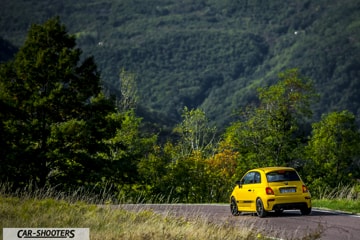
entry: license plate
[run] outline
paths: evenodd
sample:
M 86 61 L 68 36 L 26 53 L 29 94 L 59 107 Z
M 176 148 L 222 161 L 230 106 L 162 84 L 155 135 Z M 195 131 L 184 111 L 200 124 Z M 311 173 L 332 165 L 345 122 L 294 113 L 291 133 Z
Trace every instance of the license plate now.
M 296 192 L 296 188 L 281 188 L 280 191 L 280 193 L 295 193 Z

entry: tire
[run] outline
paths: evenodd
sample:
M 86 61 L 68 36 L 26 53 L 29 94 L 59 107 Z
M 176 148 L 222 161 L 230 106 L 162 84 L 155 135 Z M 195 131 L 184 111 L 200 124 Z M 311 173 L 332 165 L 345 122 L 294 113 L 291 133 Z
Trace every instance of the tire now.
M 256 201 L 256 209 L 257 215 L 261 218 L 265 217 L 267 214 L 268 213 L 264 210 L 264 206 L 262 201 L 259 197 Z
M 304 208 L 300 209 L 301 214 L 304 215 L 310 215 L 311 211 L 312 211 L 311 207 L 309 208 L 305 207 L 307 208 Z
M 242 213 L 238 211 L 238 207 L 235 199 L 233 197 L 231 200 L 230 206 L 231 214 L 234 216 L 238 216 Z

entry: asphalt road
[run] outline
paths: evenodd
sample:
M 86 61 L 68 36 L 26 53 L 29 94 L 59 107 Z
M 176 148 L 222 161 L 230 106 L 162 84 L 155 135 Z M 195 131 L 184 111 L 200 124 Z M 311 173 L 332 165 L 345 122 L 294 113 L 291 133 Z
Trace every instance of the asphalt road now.
M 219 224 L 230 225 L 238 227 L 250 227 L 261 232 L 266 236 L 278 239 L 311 239 L 334 240 L 360 240 L 360 215 L 353 215 L 344 213 L 314 209 L 309 216 L 302 216 L 299 211 L 286 211 L 282 214 L 278 216 L 273 213 L 264 218 L 260 218 L 251 214 L 243 214 L 239 216 L 231 216 L 229 205 L 221 204 L 126 204 L 115 206 L 129 210 L 140 210 L 151 209 L 155 212 L 163 214 L 186 217 L 186 218 L 201 217 L 209 221 Z

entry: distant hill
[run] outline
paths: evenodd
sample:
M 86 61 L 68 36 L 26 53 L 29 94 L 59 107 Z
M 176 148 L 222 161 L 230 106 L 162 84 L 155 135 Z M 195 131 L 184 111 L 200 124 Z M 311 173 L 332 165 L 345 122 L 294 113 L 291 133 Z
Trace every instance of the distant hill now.
M 165 125 L 172 125 L 179 121 L 181 112 L 184 106 L 203 109 L 209 118 L 221 128 L 226 127 L 233 118 L 235 110 L 256 100 L 256 88 L 274 83 L 278 73 L 286 69 L 296 67 L 305 75 L 313 79 L 317 90 L 321 95 L 319 102 L 314 105 L 315 119 L 319 118 L 321 114 L 332 111 L 347 109 L 358 115 L 360 108 L 360 2 L 356 0 L 245 0 L 105 0 L 52 1 L 48 0 L 18 0 L 16 1 L 3 1 L 0 11 L 0 36 L 18 47 L 22 44 L 27 31 L 31 23 L 42 23 L 51 17 L 58 15 L 69 31 L 77 36 L 78 46 L 83 50 L 85 55 L 95 55 L 95 60 L 102 72 L 102 77 L 106 86 L 114 92 L 119 90 L 119 74 L 121 67 L 136 74 L 142 115 L 147 119 L 160 122 Z

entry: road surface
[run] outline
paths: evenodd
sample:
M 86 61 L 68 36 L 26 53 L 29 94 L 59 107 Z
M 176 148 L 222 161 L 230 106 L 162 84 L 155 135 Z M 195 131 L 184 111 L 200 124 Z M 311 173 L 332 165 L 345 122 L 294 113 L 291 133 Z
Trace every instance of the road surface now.
M 229 205 L 221 204 L 124 204 L 115 206 L 117 207 L 129 210 L 144 210 L 151 209 L 155 212 L 163 214 L 186 217 L 186 218 L 197 217 L 201 217 L 217 224 L 231 225 L 237 227 L 249 227 L 257 230 L 261 232 L 266 236 L 278 239 L 306 239 L 311 239 L 334 240 L 360 240 L 360 215 L 353 215 L 344 213 L 314 209 L 309 216 L 302 216 L 299 211 L 285 211 L 280 216 L 270 213 L 266 218 L 260 218 L 251 214 L 243 214 L 239 216 L 231 216 Z

